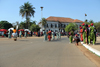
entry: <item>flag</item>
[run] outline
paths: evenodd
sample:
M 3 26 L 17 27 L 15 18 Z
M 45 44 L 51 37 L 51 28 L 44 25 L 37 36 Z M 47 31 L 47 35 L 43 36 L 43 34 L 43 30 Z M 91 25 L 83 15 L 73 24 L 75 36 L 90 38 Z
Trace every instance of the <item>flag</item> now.
M 87 14 L 84 15 L 87 16 Z

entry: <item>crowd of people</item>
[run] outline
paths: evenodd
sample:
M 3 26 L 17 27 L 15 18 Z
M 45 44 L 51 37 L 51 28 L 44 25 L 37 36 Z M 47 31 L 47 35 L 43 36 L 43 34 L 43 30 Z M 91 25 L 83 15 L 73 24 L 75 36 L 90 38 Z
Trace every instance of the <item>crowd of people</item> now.
M 73 30 L 72 29 L 69 33 L 69 39 L 71 44 L 73 41 L 76 41 L 76 45 L 78 45 L 78 42 L 83 41 L 84 45 L 85 43 L 88 44 L 93 43 L 94 46 L 96 42 L 96 35 L 97 31 L 96 28 L 95 28 L 93 23 L 90 24 L 90 25 L 83 23 L 80 27 L 80 32 L 79 30 L 80 35 L 79 36 L 73 32 L 75 31 Z
M 88 44 L 93 43 L 94 46 L 96 42 L 96 35 L 97 31 L 92 22 L 90 25 L 88 25 L 84 23 L 80 26 L 80 31 L 76 33 L 75 33 L 73 29 L 68 33 L 69 40 L 71 44 L 73 41 L 76 41 L 76 45 L 78 45 L 78 42 L 83 41 L 83 43 L 84 43 Z M 31 30 L 31 32 L 27 31 L 21 31 L 23 30 L 18 31 L 14 28 L 13 30 L 9 30 L 8 33 L 8 38 L 11 38 L 13 36 L 16 40 L 18 36 L 19 37 L 21 38 L 22 36 L 25 37 L 31 36 L 34 35 L 40 37 L 40 36 L 44 36 L 44 40 L 46 41 L 49 40 L 47 41 L 55 40 L 55 35 L 56 37 L 57 40 L 62 38 L 60 37 L 63 35 L 68 35 L 66 34 L 63 33 L 62 35 L 62 32 L 58 31 L 60 32 L 55 32 L 51 30 L 47 31 L 39 32 L 41 31 L 36 32 L 32 32 Z M 4 36 L 6 36 L 6 32 L 4 32 Z M 79 35 L 79 37 L 77 33 L 81 33 Z
M 47 41 L 48 40 L 49 41 L 57 39 L 57 40 L 60 39 L 61 39 L 61 32 L 55 32 L 51 30 L 50 29 L 47 33 L 45 30 L 43 36 L 44 34 L 44 40 Z M 55 37 L 56 35 L 56 39 Z

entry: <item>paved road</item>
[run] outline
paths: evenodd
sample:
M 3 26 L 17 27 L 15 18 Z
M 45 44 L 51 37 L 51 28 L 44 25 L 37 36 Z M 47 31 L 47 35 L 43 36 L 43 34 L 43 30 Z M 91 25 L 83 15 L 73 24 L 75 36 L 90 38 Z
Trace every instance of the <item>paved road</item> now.
M 0 40 L 0 67 L 96 67 L 96 65 L 87 58 L 74 44 L 69 44 L 67 37 L 62 37 L 62 39 L 57 41 L 56 39 L 56 41 L 46 42 L 43 41 L 43 38 L 28 38 L 18 39 L 18 41 L 14 41 L 11 39 L 6 39 Z

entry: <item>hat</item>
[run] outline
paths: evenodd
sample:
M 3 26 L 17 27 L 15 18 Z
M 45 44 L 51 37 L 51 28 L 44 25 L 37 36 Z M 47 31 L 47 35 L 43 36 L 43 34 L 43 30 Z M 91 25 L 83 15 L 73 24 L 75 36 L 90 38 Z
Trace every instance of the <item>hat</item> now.
M 90 25 L 87 26 L 90 27 Z
M 74 35 L 77 36 L 77 35 L 78 34 Z
M 91 23 L 91 26 L 93 26 L 93 23 Z
M 85 23 L 81 24 L 84 25 L 85 25 Z
M 82 28 L 81 26 L 80 29 Z

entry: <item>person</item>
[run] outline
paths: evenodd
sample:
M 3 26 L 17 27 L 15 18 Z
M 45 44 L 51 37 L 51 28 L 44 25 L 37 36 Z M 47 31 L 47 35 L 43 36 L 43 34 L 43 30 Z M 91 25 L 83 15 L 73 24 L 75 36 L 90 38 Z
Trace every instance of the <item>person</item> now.
M 30 34 L 29 31 L 27 32 L 28 36 L 28 38 Z
M 95 37 L 94 30 L 95 30 L 93 26 L 93 23 L 91 23 L 90 32 L 90 37 L 93 41 L 93 45 L 95 45 Z
M 89 30 L 88 41 L 89 45 L 91 41 L 90 32 L 90 25 L 88 25 Z
M 80 41 L 80 39 L 77 34 L 76 34 L 74 38 L 74 39 L 76 43 L 77 46 Z
M 27 35 L 27 31 L 25 31 L 24 34 L 25 34 L 24 36 L 26 39 Z
M 96 38 L 97 34 L 96 36 L 97 32 L 97 30 L 98 29 L 94 28 L 95 40 L 96 43 Z
M 50 28 L 48 32 L 48 38 L 50 42 L 51 40 L 51 33 Z
M 19 36 L 21 39 L 22 32 L 20 29 Z
M 44 41 L 47 41 L 47 33 L 48 32 L 44 31 Z
M 86 38 L 86 44 L 88 44 L 88 42 L 89 30 L 87 23 L 85 26 Z
M 8 38 L 11 38 L 11 28 L 8 32 Z
M 69 38 L 71 44 L 72 43 L 74 34 L 74 30 L 72 29 L 69 34 Z
M 58 32 L 56 32 L 57 40 L 59 39 L 59 35 Z
M 52 40 L 56 39 L 55 38 L 55 35 L 53 31 L 52 32 Z
M 13 31 L 13 36 L 15 42 L 17 39 L 17 35 L 15 27 Z
M 31 38 L 33 36 L 33 32 L 31 30 Z
M 35 32 L 35 35 L 38 36 L 38 34 L 39 33 Z
M 6 31 L 4 31 L 4 37 L 6 37 Z
M 61 39 L 61 32 L 59 30 L 59 39 Z
M 82 34 L 83 30 L 81 26 L 80 27 L 80 37 L 82 42 L 83 40 L 83 35 Z
M 82 26 L 83 30 L 82 35 L 83 33 L 83 42 L 85 43 L 86 34 L 85 29 L 85 23 L 83 23 Z
M 38 37 L 40 37 L 40 31 L 38 31 Z

